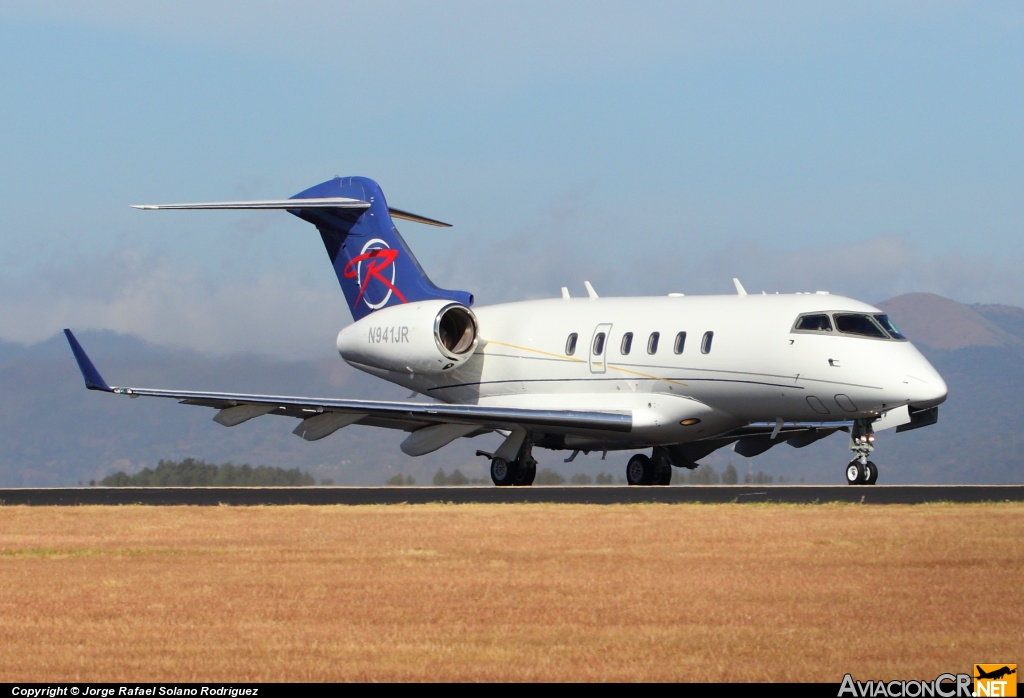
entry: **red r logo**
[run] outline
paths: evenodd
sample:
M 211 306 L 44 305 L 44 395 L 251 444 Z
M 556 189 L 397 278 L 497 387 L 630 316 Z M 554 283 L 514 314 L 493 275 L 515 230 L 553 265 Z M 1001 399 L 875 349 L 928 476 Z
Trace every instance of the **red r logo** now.
M 354 303 L 354 307 L 362 300 L 371 279 L 376 279 L 386 287 L 388 291 L 383 300 L 375 304 L 365 301 L 368 306 L 373 310 L 384 307 L 393 292 L 403 303 L 407 302 L 403 295 L 394 284 L 395 271 L 393 265 L 399 254 L 398 250 L 387 248 L 376 248 L 368 249 L 373 243 L 386 244 L 381 240 L 371 240 L 363 249 L 362 253 L 348 262 L 343 271 L 344 277 L 356 279 L 361 287 Z M 386 278 L 381 272 L 391 267 L 390 279 Z

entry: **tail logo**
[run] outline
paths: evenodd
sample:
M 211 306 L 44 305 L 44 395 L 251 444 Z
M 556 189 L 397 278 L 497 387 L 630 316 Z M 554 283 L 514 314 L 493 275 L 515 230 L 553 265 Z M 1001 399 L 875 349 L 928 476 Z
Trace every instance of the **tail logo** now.
M 407 300 L 394 284 L 396 273 L 394 263 L 398 256 L 398 250 L 391 249 L 384 240 L 378 238 L 368 241 L 363 247 L 360 254 L 348 262 L 342 272 L 346 278 L 355 279 L 359 286 L 359 291 L 353 307 L 357 307 L 360 301 L 364 302 L 371 311 L 379 309 L 387 305 L 393 294 L 404 304 Z M 372 301 L 370 297 L 381 291 L 381 284 L 385 292 L 382 299 L 376 302 Z M 372 290 L 368 290 L 372 279 L 380 283 Z

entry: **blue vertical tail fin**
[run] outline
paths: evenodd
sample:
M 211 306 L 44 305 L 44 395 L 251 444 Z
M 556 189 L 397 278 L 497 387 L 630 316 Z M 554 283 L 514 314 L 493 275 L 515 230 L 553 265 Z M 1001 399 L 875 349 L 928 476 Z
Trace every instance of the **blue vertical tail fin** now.
M 313 207 L 297 206 L 289 211 L 318 228 L 353 317 L 356 321 L 377 310 L 394 305 L 429 299 L 447 299 L 469 306 L 473 301 L 473 295 L 464 291 L 452 291 L 439 288 L 428 277 L 394 225 L 393 217 L 442 226 L 447 224 L 388 207 L 382 191 L 376 182 L 362 177 L 339 177 L 317 185 L 294 196 L 289 201 L 334 199 L 340 198 L 364 202 L 369 206 L 364 208 L 331 208 L 320 205 Z
M 133 205 L 134 208 L 153 210 L 193 209 L 208 210 L 287 210 L 318 228 L 354 319 L 358 320 L 377 310 L 394 305 L 432 299 L 451 300 L 470 307 L 474 298 L 469 292 L 443 290 L 431 282 L 397 230 L 392 219 L 397 218 L 446 227 L 448 224 L 388 206 L 379 185 L 370 179 L 360 177 L 336 178 L 305 190 L 289 199 L 146 205 Z

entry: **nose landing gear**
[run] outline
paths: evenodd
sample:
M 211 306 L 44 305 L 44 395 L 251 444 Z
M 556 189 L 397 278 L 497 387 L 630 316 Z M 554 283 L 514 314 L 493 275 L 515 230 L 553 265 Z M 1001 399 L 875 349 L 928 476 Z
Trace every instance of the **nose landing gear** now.
M 868 458 L 874 448 L 873 444 L 875 439 L 872 427 L 872 420 L 866 419 L 856 419 L 851 432 L 851 441 L 850 450 L 854 452 L 855 457 L 846 468 L 846 478 L 849 485 L 875 485 L 878 475 L 878 469 Z
M 846 471 L 846 477 L 849 485 L 872 485 L 876 483 L 878 474 L 877 468 L 872 461 L 868 461 L 862 465 L 856 458 L 848 464 Z

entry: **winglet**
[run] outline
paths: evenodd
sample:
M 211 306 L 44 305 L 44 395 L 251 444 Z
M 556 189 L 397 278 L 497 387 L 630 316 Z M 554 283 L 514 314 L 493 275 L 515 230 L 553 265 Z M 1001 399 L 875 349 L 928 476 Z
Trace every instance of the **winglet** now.
M 84 379 L 86 387 L 91 390 L 98 390 L 108 392 L 113 392 L 113 390 L 104 380 L 87 355 L 85 351 L 72 333 L 70 329 L 63 329 L 72 350 Z

